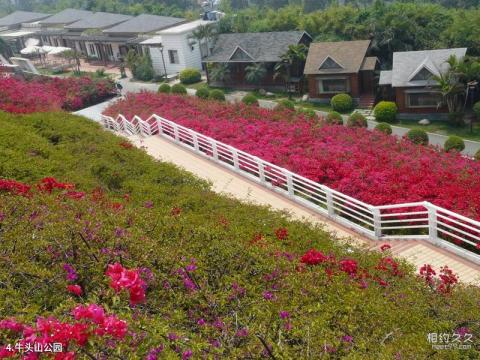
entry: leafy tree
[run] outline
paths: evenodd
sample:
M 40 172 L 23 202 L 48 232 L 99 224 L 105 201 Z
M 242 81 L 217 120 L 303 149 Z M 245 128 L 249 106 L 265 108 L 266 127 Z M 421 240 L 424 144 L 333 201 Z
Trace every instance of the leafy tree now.
M 226 80 L 230 79 L 231 71 L 228 63 L 213 63 L 215 64 L 210 63 L 209 66 L 209 74 L 210 78 L 216 81 L 223 82 L 228 81 Z
M 261 80 L 265 78 L 267 71 L 263 63 L 255 63 L 251 65 L 250 65 L 245 68 L 246 71 L 245 76 L 246 81 L 250 83 L 258 85 L 261 81 Z
M 276 64 L 274 68 L 275 73 L 274 76 L 276 78 L 280 76 L 284 79 L 285 83 L 286 91 L 291 79 L 292 69 L 305 61 L 307 55 L 308 49 L 304 44 L 300 44 L 296 45 L 289 45 L 287 52 L 280 57 L 281 61 Z M 291 96 L 290 91 L 288 96 L 292 97 Z
M 206 24 L 208 25 L 200 25 L 197 29 L 193 31 L 189 38 L 194 39 L 198 41 L 200 47 L 200 51 L 202 52 L 202 48 L 200 45 L 204 40 L 206 46 L 207 52 L 206 54 L 201 54 L 202 58 L 208 56 L 210 47 L 209 45 L 211 40 L 215 39 L 217 35 L 217 30 L 214 25 L 210 24 Z

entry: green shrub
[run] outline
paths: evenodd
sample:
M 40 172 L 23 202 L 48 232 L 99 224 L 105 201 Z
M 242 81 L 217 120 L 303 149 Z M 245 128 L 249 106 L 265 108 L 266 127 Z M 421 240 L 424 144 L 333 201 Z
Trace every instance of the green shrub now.
M 55 317 L 64 322 L 72 323 L 71 309 L 78 305 L 96 303 L 128 324 L 128 333 L 124 340 L 106 337 L 102 343 L 94 333 L 81 351 L 76 341 L 70 342 L 68 351 L 78 352 L 77 358 L 105 358 L 145 359 L 148 352 L 166 343 L 159 358 L 179 359 L 178 351 L 193 350 L 192 359 L 202 359 L 207 351 L 224 358 L 255 359 L 265 358 L 259 337 L 282 359 L 325 358 L 325 339 L 336 346 L 336 358 L 389 359 L 401 349 L 402 359 L 431 358 L 432 349 L 425 335 L 439 330 L 454 331 L 466 323 L 477 334 L 475 319 L 480 319 L 480 288 L 473 286 L 454 286 L 448 295 L 437 292 L 416 274 L 417 270 L 404 260 L 337 241 L 319 227 L 255 205 L 213 192 L 210 184 L 171 164 L 156 160 L 135 147 L 122 146 L 124 139 L 101 129 L 98 124 L 67 113 L 49 113 L 15 116 L 2 113 L 0 117 L 0 171 L 2 176 L 34 185 L 46 176 L 77 185 L 76 191 L 85 193 L 82 199 L 69 198 L 68 190 L 56 189 L 40 193 L 34 186 L 31 197 L 17 196 L 0 190 L 1 237 L 2 255 L 0 263 L 0 319 L 15 318 L 27 324 L 33 324 L 38 317 Z M 131 308 L 127 290 L 115 291 L 105 273 L 107 265 L 116 262 L 129 269 L 139 269 L 147 291 L 144 304 Z M 328 262 L 303 266 L 298 259 L 312 247 L 328 255 Z M 67 293 L 66 262 L 76 270 L 76 283 L 85 288 L 82 297 Z M 447 350 L 451 359 L 478 358 L 478 350 L 472 346 L 472 350 L 456 349 Z M 14 344 L 23 334 L 2 329 L 2 344 Z M 208 345 L 213 336 L 223 341 L 218 349 Z M 394 329 L 394 333 L 381 345 L 377 343 Z M 347 274 L 354 260 L 353 269 L 358 275 Z M 286 240 L 280 241 L 278 234 L 287 234 Z M 49 141 L 56 133 L 57 145 Z M 281 328 L 283 342 L 277 343 Z M 310 338 L 307 355 L 305 343 Z
M 276 109 L 281 110 L 286 109 L 291 110 L 295 110 L 295 103 L 292 101 L 288 99 L 283 99 L 279 101 L 277 107 L 276 105 Z
M 331 98 L 330 103 L 334 111 L 341 112 L 347 112 L 353 109 L 353 101 L 352 97 L 348 94 L 337 94 Z
M 428 145 L 429 140 L 428 135 L 424 130 L 418 129 L 412 129 L 407 132 L 406 137 L 411 141 L 416 144 L 423 145 Z
M 453 135 L 449 136 L 444 145 L 444 149 L 448 152 L 452 150 L 455 150 L 459 152 L 463 151 L 465 149 L 465 145 L 464 141 L 461 137 Z
M 160 93 L 170 93 L 171 91 L 171 86 L 169 85 L 170 84 L 164 83 L 159 86 L 158 91 Z
M 347 121 L 347 126 L 350 127 L 367 127 L 368 125 L 367 121 L 365 117 L 365 116 L 358 112 L 354 112 L 354 113 L 350 115 Z
M 379 123 L 375 126 L 375 130 L 377 130 L 384 133 L 388 135 L 391 135 L 392 133 L 392 128 L 390 124 L 386 123 Z
M 480 161 L 480 150 L 478 150 L 474 156 L 475 160 Z
M 208 99 L 209 97 L 210 91 L 208 87 L 204 86 L 198 88 L 196 92 L 196 96 L 203 99 Z
M 383 122 L 392 123 L 395 121 L 397 112 L 398 110 L 397 106 L 394 102 L 386 101 L 381 101 L 375 106 L 374 111 L 374 115 L 377 122 Z
M 181 84 L 174 84 L 171 88 L 171 93 L 176 94 L 180 94 L 184 95 L 187 94 L 187 90 L 186 87 Z
M 218 89 L 214 89 L 210 91 L 209 95 L 209 99 L 220 101 L 226 101 L 225 96 L 222 90 Z
M 341 114 L 335 111 L 332 111 L 328 113 L 325 119 L 326 119 L 327 124 L 334 125 L 343 125 L 343 119 Z
M 476 116 L 477 120 L 480 120 L 480 101 L 476 102 L 473 106 L 473 110 Z
M 304 115 L 304 117 L 311 119 L 318 119 L 317 113 L 312 109 L 306 108 L 299 108 L 298 111 L 298 113 Z
M 182 84 L 191 84 L 199 82 L 201 79 L 201 74 L 199 70 L 190 68 L 186 68 L 180 72 L 179 78 Z
M 259 105 L 257 97 L 254 94 L 250 93 L 248 94 L 247 94 L 242 98 L 242 102 L 247 105 L 253 105 L 257 106 Z

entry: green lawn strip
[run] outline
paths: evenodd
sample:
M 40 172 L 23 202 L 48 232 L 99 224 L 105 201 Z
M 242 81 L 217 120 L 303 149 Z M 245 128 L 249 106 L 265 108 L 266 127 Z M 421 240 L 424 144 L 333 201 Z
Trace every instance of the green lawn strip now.
M 391 125 L 409 128 L 419 128 L 431 133 L 448 136 L 452 135 L 456 135 L 461 137 L 465 139 L 476 141 L 480 141 L 480 123 L 475 121 L 474 125 L 473 132 L 470 132 L 470 125 L 468 124 L 463 127 L 456 127 L 451 125 L 446 121 L 437 120 L 431 121 L 430 125 L 422 125 L 418 124 L 418 120 L 411 120 L 401 119 L 396 123 Z

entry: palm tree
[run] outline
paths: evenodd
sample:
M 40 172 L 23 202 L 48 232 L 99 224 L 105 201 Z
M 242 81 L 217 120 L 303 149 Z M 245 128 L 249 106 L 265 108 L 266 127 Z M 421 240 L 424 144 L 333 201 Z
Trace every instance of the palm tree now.
M 202 58 L 208 56 L 209 54 L 209 41 L 214 38 L 217 34 L 217 31 L 215 27 L 211 24 L 206 24 L 208 25 L 201 25 L 196 28 L 189 37 L 189 38 L 197 40 L 200 45 L 204 39 L 206 45 L 207 53 L 205 54 L 202 53 L 202 48 L 199 44 Z
M 290 83 L 291 77 L 292 68 L 295 66 L 300 66 L 306 59 L 308 47 L 303 44 L 296 45 L 289 45 L 287 52 L 280 57 L 281 61 L 276 64 L 274 69 L 275 71 L 274 78 L 281 76 L 285 82 L 285 88 L 289 93 L 289 97 L 291 97 L 291 92 L 288 91 L 288 84 Z
M 209 64 L 210 69 L 209 73 L 211 78 L 216 81 L 223 82 L 224 82 L 230 78 L 230 68 L 228 63 L 218 63 L 214 64 Z
M 246 70 L 245 77 L 246 81 L 250 83 L 258 85 L 261 81 L 266 76 L 267 72 L 266 68 L 265 68 L 264 64 L 260 63 L 254 63 L 254 64 L 247 66 L 246 65 L 245 72 Z

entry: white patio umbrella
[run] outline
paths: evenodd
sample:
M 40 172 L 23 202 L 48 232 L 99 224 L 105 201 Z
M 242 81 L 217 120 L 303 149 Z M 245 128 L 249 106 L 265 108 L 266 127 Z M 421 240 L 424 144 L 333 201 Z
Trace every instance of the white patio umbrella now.
M 71 50 L 71 48 L 67 47 L 56 47 L 47 52 L 50 55 L 57 55 L 65 52 Z
M 41 47 L 37 46 L 27 46 L 27 47 L 21 50 L 20 49 L 20 53 L 24 55 L 37 54 L 43 54 L 47 52 Z

